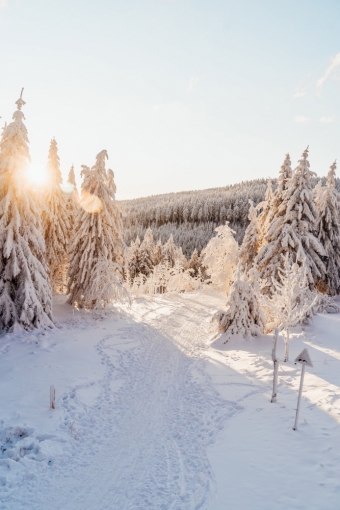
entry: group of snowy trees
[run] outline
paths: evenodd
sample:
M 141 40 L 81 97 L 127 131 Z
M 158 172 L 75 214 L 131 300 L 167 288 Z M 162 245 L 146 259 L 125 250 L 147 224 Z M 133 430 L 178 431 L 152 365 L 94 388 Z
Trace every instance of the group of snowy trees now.
M 80 199 L 76 190 L 73 166 L 70 171 L 69 181 L 72 191 L 67 194 L 61 188 L 62 181 L 56 140 L 52 140 L 48 156 L 46 184 L 40 188 L 33 188 L 27 180 L 27 170 L 30 159 L 27 134 L 22 108 L 25 104 L 21 93 L 12 122 L 4 127 L 0 144 L 0 330 L 30 329 L 34 327 L 53 327 L 52 306 L 52 292 L 66 285 L 70 303 L 82 307 L 93 308 L 101 306 L 124 290 L 121 285 L 124 248 L 121 213 L 115 202 L 115 188 L 113 171 L 105 169 L 106 151 L 99 152 L 93 168 L 83 167 L 83 181 Z
M 144 230 L 143 241 L 137 236 L 128 249 L 123 238 L 123 220 L 121 211 L 115 200 L 116 187 L 112 170 L 106 169 L 107 151 L 100 151 L 92 168 L 82 166 L 82 184 L 80 196 L 77 191 L 73 166 L 70 171 L 68 181 L 70 193 L 63 192 L 57 143 L 51 140 L 47 163 L 47 179 L 43 187 L 30 186 L 26 174 L 30 158 L 27 133 L 22 108 L 25 104 L 21 94 L 11 123 L 4 127 L 0 143 L 0 330 L 53 326 L 52 307 L 52 292 L 66 289 L 70 304 L 89 309 L 100 308 L 116 299 L 125 299 L 127 292 L 156 294 L 171 291 L 189 291 L 208 285 L 228 295 L 227 309 L 216 314 L 220 329 L 230 334 L 237 332 L 247 335 L 279 326 L 287 329 L 312 314 L 318 306 L 335 308 L 326 297 L 340 294 L 340 195 L 336 188 L 336 162 L 330 168 L 326 183 L 318 182 L 309 167 L 307 148 L 303 154 L 296 169 L 292 172 L 289 154 L 285 158 L 274 191 L 270 180 L 262 194 L 264 181 L 256 181 L 259 186 L 246 187 L 248 191 L 242 195 L 238 186 L 223 191 L 211 190 L 201 193 L 202 201 L 195 200 L 200 194 L 196 192 L 162 196 L 163 206 L 157 206 L 157 197 L 148 202 L 143 199 L 133 202 L 126 217 L 136 227 L 139 208 L 139 224 Z M 194 236 L 196 222 L 210 222 L 208 238 L 199 252 L 195 247 L 189 261 L 170 233 L 166 241 L 158 237 L 157 242 L 149 225 L 153 220 L 159 228 L 174 221 L 183 226 L 191 223 Z M 247 212 L 249 221 L 240 249 L 227 219 L 231 210 L 233 220 L 241 218 L 246 210 L 244 203 L 245 196 L 249 202 Z M 226 191 L 235 194 L 227 208 L 223 203 Z M 212 237 L 211 226 L 217 235 Z
M 177 247 L 174 242 L 172 234 L 164 245 L 160 240 L 155 244 L 152 231 L 149 227 L 146 232 L 142 243 L 138 236 L 126 251 L 126 256 L 124 272 L 125 274 L 125 286 L 133 293 L 138 294 L 142 293 L 155 294 L 171 291 L 179 291 L 192 290 L 198 287 L 202 277 L 201 259 L 198 255 L 197 250 L 194 251 L 189 261 L 184 257 L 181 247 Z
M 334 309 L 334 306 L 326 296 L 333 296 L 340 293 L 340 195 L 335 186 L 335 177 L 336 163 L 331 164 L 326 185 L 322 185 L 321 181 L 313 188 L 314 173 L 310 171 L 307 148 L 303 154 L 296 169 L 292 172 L 289 154 L 285 159 L 280 171 L 277 188 L 273 191 L 269 180 L 265 199 L 256 206 L 250 203 L 249 222 L 239 253 L 239 262 L 227 304 L 227 310 L 215 315 L 221 329 L 230 335 L 237 331 L 245 335 L 260 331 L 264 326 L 268 330 L 278 326 L 287 330 L 294 325 L 312 315 L 317 306 Z

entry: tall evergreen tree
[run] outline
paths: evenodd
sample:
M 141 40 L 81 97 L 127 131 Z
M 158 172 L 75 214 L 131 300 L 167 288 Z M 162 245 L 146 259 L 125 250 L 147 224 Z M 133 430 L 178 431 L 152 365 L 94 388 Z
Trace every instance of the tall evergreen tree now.
M 176 259 L 177 252 L 177 248 L 175 244 L 173 239 L 173 235 L 171 234 L 167 242 L 164 244 L 163 249 L 163 261 L 167 262 L 169 265 L 169 267 L 174 267 Z
M 44 257 L 45 247 L 40 217 L 41 212 L 27 183 L 26 169 L 30 159 L 28 145 L 27 129 L 24 124 L 24 115 L 21 110 L 25 103 L 21 95 L 16 102 L 17 108 L 13 115 L 13 121 L 5 128 L 0 145 L 0 330 L 6 330 L 29 329 L 43 327 L 52 327 L 52 295 Z
M 326 270 L 324 277 L 319 284 L 320 290 L 325 291 L 332 296 L 337 295 L 340 291 L 340 199 L 339 194 L 335 187 L 335 179 L 336 161 L 330 167 L 327 179 L 327 185 L 324 187 L 321 186 L 321 180 L 316 188 L 316 201 L 319 213 L 317 228 L 318 237 L 326 252 L 327 258 L 325 262 Z
M 272 183 L 270 178 L 268 182 L 264 201 L 259 203 L 256 208 L 258 212 L 257 219 L 258 231 L 259 239 L 257 248 L 257 252 L 265 243 L 265 236 L 268 229 L 269 224 L 270 220 L 270 215 L 273 206 L 272 202 L 273 200 L 273 196 Z
M 102 150 L 97 156 L 95 165 L 90 169 L 84 165 L 82 173 L 84 177 L 82 187 L 81 206 L 76 217 L 74 230 L 70 245 L 70 260 L 68 290 L 69 294 L 69 303 L 92 309 L 95 305 L 96 297 L 90 294 L 90 280 L 95 277 L 96 268 L 101 271 L 103 266 L 97 262 L 107 259 L 107 268 L 111 271 L 114 264 L 118 278 L 122 272 L 123 256 L 125 247 L 122 236 L 122 221 L 121 214 L 114 199 L 114 190 L 112 180 L 112 176 L 108 176 L 105 166 L 105 162 L 108 157 L 106 150 Z
M 201 261 L 196 248 L 195 248 L 188 263 L 188 268 L 192 276 L 192 277 L 197 278 L 199 275 L 201 271 Z
M 272 277 L 279 281 L 280 279 L 279 270 L 282 266 L 285 254 L 289 253 L 289 263 L 297 263 L 301 266 L 305 259 L 308 283 L 312 288 L 325 273 L 325 266 L 323 260 L 325 256 L 325 251 L 316 235 L 316 226 L 318 219 L 318 213 L 313 194 L 311 179 L 313 173 L 309 170 L 308 147 L 304 152 L 297 167 L 287 185 L 287 189 L 283 192 L 281 204 L 275 214 L 268 230 L 266 238 L 267 243 L 259 252 L 256 258 L 256 263 L 262 278 L 270 284 Z
M 140 240 L 138 235 L 136 239 L 136 240 L 131 242 L 130 246 L 127 251 L 128 267 L 128 271 L 130 280 L 133 281 L 140 273 Z
M 153 240 L 153 235 L 152 231 L 149 227 L 145 233 L 143 241 L 140 245 L 139 252 L 139 271 L 146 276 L 149 276 L 153 269 L 154 265 L 154 250 L 155 248 Z
M 50 145 L 47 167 L 47 184 L 44 193 L 45 209 L 43 213 L 43 223 L 45 232 L 46 256 L 50 271 L 50 279 L 54 290 L 61 290 L 65 282 L 66 274 L 67 252 L 70 230 L 69 211 L 66 194 L 61 190 L 62 179 L 56 139 L 52 139 Z

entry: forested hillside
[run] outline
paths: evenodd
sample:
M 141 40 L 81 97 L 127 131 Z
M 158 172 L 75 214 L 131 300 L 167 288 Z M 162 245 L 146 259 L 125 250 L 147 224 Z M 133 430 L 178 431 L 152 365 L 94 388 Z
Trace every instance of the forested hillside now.
M 143 239 L 146 229 L 150 227 L 153 231 L 155 241 L 161 239 L 162 243 L 166 242 L 171 233 L 177 246 L 181 246 L 185 255 L 189 258 L 195 248 L 200 252 L 207 244 L 214 234 L 214 229 L 227 221 L 236 232 L 236 238 L 239 243 L 242 241 L 248 221 L 249 199 L 256 205 L 264 199 L 268 179 L 258 179 L 224 187 L 195 191 L 190 191 L 145 197 L 121 202 L 123 209 L 124 230 L 125 240 L 128 245 L 138 236 Z M 336 179 L 336 188 L 340 191 L 340 179 Z M 273 190 L 276 186 L 276 179 L 272 180 Z M 323 185 L 326 178 L 322 178 Z M 314 185 L 319 180 L 315 179 Z

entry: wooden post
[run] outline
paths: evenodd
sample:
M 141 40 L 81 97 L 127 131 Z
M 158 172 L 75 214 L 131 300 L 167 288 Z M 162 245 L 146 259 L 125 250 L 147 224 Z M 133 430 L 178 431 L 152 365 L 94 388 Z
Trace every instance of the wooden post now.
M 50 407 L 51 409 L 55 409 L 55 389 L 54 385 L 51 385 L 50 388 Z
M 274 367 L 273 380 L 273 387 L 272 392 L 271 403 L 275 403 L 277 400 L 277 390 L 278 374 L 279 362 L 276 357 L 276 352 L 278 337 L 278 328 L 276 328 L 274 334 L 273 346 L 272 351 L 272 358 Z

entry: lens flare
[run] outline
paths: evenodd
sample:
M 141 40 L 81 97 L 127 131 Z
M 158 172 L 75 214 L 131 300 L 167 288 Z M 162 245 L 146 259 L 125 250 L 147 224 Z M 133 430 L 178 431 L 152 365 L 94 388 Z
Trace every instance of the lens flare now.
M 42 166 L 34 165 L 29 165 L 27 169 L 26 175 L 28 182 L 34 185 L 41 186 L 43 186 L 47 181 L 47 173 L 46 169 Z
M 85 191 L 83 191 L 80 203 L 81 206 L 86 212 L 91 213 L 99 213 L 103 209 L 103 205 L 101 199 L 95 195 L 93 195 Z

